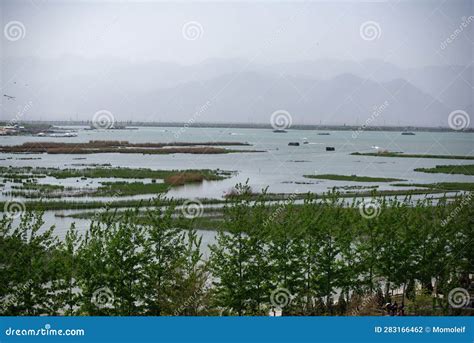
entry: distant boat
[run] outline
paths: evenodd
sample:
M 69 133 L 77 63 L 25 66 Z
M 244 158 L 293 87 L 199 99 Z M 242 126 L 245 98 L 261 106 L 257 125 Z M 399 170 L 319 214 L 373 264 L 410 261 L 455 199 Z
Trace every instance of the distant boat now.
M 287 133 L 287 131 L 283 129 L 276 129 L 272 131 L 275 133 Z
M 69 132 L 65 132 L 67 133 L 52 133 L 48 135 L 45 136 L 54 137 L 77 137 L 77 133 Z
M 322 132 L 320 133 L 317 134 L 319 135 L 330 135 L 330 133 Z
M 300 146 L 300 143 L 298 142 L 290 142 L 289 141 L 288 146 Z
M 415 135 L 415 133 L 411 132 L 402 132 L 401 135 Z
M 327 146 L 326 149 L 326 151 L 335 151 L 335 147 L 331 147 Z

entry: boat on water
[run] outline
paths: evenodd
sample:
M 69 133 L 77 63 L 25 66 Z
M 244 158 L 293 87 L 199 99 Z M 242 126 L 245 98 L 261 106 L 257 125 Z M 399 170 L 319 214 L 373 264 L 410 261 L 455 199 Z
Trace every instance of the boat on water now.
M 290 142 L 289 141 L 288 146 L 300 146 L 300 143 L 298 142 Z
M 67 132 L 51 133 L 47 133 L 41 132 L 36 135 L 38 137 L 54 137 L 56 138 L 61 137 L 65 138 L 70 137 L 77 137 L 77 133 L 73 132 Z
M 320 132 L 322 133 L 318 133 L 318 135 L 330 135 L 330 133 L 324 132 Z
M 50 137 L 77 137 L 77 133 L 71 132 L 66 132 L 64 133 L 53 133 L 48 136 Z
M 283 129 L 276 129 L 272 131 L 275 133 L 287 133 L 287 131 Z
M 402 132 L 401 135 L 415 135 L 415 133 L 411 132 Z

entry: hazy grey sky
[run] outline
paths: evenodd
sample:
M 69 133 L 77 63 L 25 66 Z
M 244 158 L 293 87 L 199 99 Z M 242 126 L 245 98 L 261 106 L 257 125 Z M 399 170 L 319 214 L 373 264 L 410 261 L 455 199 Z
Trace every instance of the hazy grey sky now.
M 473 66 L 474 16 L 472 0 L 350 1 L 206 1 L 82 1 L 0 0 L 2 35 L 0 41 L 0 91 L 4 94 L 0 101 L 0 118 L 45 119 L 91 119 L 98 110 L 107 109 L 119 120 L 176 121 L 243 122 L 267 122 L 274 111 L 283 109 L 292 113 L 294 123 L 359 123 L 372 115 L 371 109 L 389 100 L 390 106 L 372 124 L 446 126 L 449 113 L 458 110 L 473 113 Z M 209 102 L 213 103 L 202 114 L 199 109 Z
M 444 64 L 469 64 L 472 59 L 473 24 L 468 25 L 448 49 L 440 49 L 440 44 L 452 34 L 463 22 L 463 18 L 473 15 L 473 1 L 467 0 L 433 1 L 338 1 L 278 2 L 272 1 L 202 2 L 101 1 L 43 1 L 39 0 L 17 1 L 1 0 L 1 13 L 2 27 L 10 21 L 19 21 L 25 26 L 25 37 L 19 41 L 1 40 L 2 57 L 20 56 L 59 57 L 66 53 L 90 58 L 101 57 L 114 57 L 133 61 L 156 60 L 193 64 L 209 58 L 243 58 L 259 63 L 269 63 L 334 58 L 346 60 L 382 59 L 402 67 Z M 378 38 L 374 40 L 361 39 L 360 30 L 361 23 L 372 21 L 379 25 Z M 198 39 L 191 40 L 183 38 L 183 26 L 190 22 L 197 22 Z

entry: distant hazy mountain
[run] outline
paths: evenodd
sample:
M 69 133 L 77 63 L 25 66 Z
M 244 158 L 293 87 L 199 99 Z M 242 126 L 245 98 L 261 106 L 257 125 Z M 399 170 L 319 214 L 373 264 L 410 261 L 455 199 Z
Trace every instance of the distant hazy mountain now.
M 135 98 L 137 115 L 145 114 L 145 119 L 154 118 L 180 120 L 235 122 L 252 122 L 268 123 L 273 112 L 280 109 L 288 111 L 295 123 L 351 124 L 392 125 L 416 125 L 447 126 L 447 116 L 450 112 L 444 105 L 406 81 L 401 79 L 394 80 L 381 84 L 349 74 L 344 74 L 328 80 L 315 80 L 293 77 L 282 77 L 251 72 L 236 74 L 230 74 L 202 82 L 190 82 L 170 89 L 153 92 Z
M 190 66 L 155 61 L 130 63 L 122 60 L 106 59 L 89 60 L 72 56 L 66 56 L 55 61 L 35 58 L 2 59 L 1 63 L 2 93 L 16 96 L 15 101 L 8 101 L 2 97 L 0 111 L 2 119 L 11 119 L 31 100 L 32 106 L 22 114 L 22 119 L 91 119 L 96 110 L 107 109 L 119 120 L 253 122 L 267 123 L 274 110 L 283 109 L 291 113 L 294 123 L 319 124 L 365 124 L 368 119 L 371 125 L 412 125 L 447 126 L 447 116 L 454 109 L 472 110 L 473 90 L 473 69 L 460 66 L 436 66 L 423 68 L 401 69 L 391 64 L 376 60 L 357 62 L 325 60 L 290 63 L 267 66 L 255 65 L 240 59 L 209 60 Z
M 464 109 L 472 103 L 474 94 L 472 86 L 474 86 L 474 68 L 471 66 L 467 67 L 463 66 L 433 66 L 421 68 L 400 69 L 395 65 L 378 60 L 366 60 L 362 62 L 358 62 L 334 60 L 320 60 L 314 61 L 281 64 L 269 67 L 268 69 L 289 75 L 329 79 L 343 73 L 350 73 L 363 78 L 369 78 L 379 82 L 385 82 L 396 79 L 405 79 L 423 91 L 436 98 L 447 106 L 453 109 Z

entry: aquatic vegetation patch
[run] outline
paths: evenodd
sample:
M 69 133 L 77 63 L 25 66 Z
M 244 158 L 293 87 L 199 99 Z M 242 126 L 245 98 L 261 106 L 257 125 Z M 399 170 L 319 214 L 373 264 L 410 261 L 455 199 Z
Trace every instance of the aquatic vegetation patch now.
M 351 175 L 324 174 L 318 175 L 304 175 L 305 178 L 317 179 L 332 180 L 341 181 L 364 182 L 386 182 L 401 181 L 405 181 L 402 179 L 393 178 L 375 177 Z
M 398 152 L 393 152 L 382 151 L 378 152 L 374 152 L 366 153 L 354 152 L 350 155 L 361 156 L 386 157 L 390 157 L 411 158 L 420 158 L 441 159 L 451 159 L 470 160 L 474 160 L 474 156 L 460 155 L 441 155 L 419 154 L 406 154 Z
M 471 165 L 436 165 L 435 167 L 431 168 L 418 168 L 414 169 L 414 171 L 427 173 L 434 173 L 455 174 L 470 175 L 474 175 L 474 164 L 469 164 Z

